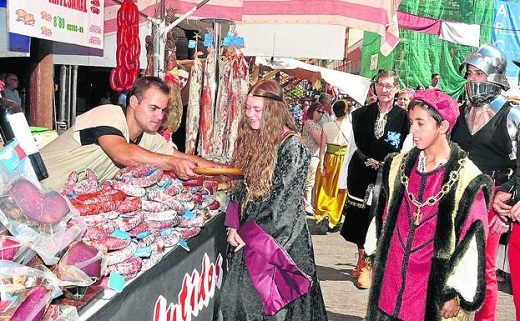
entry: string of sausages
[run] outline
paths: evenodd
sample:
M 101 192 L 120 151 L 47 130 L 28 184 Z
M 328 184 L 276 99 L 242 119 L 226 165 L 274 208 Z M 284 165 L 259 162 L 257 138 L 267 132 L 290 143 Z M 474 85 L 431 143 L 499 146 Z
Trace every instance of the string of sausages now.
M 120 92 L 131 89 L 134 82 L 139 75 L 140 66 L 139 65 L 140 46 L 139 35 L 139 11 L 137 5 L 131 0 L 124 0 L 121 5 L 117 13 L 117 40 L 116 63 L 116 67 L 112 69 L 110 76 L 110 85 L 113 90 Z

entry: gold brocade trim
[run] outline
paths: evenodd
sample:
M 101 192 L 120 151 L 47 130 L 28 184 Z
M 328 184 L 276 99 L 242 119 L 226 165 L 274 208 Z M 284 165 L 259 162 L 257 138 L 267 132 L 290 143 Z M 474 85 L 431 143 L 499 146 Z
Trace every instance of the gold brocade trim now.
M 406 161 L 408 157 L 408 153 L 403 156 L 403 160 L 401 164 L 400 169 L 401 182 L 404 186 L 408 200 L 416 207 L 413 214 L 414 220 L 414 225 L 417 226 L 419 225 L 422 217 L 422 208 L 425 206 L 433 206 L 441 200 L 451 189 L 455 183 L 459 180 L 459 176 L 460 172 L 464 165 L 465 159 L 458 160 L 459 165 L 457 169 L 452 171 L 448 175 L 449 179 L 446 183 L 442 185 L 440 190 L 433 196 L 428 197 L 424 202 L 420 202 L 409 190 L 408 187 L 409 177 L 405 173 Z
M 380 113 L 378 113 L 375 123 L 374 130 L 374 136 L 377 138 L 375 139 L 380 139 L 384 134 L 385 126 L 386 128 L 387 118 L 388 112 L 383 115 Z
M 367 205 L 369 199 L 371 195 L 374 188 L 374 184 L 369 184 L 365 193 L 365 195 L 363 199 L 350 195 L 352 194 L 347 194 L 347 202 L 348 204 L 361 209 L 365 209 Z

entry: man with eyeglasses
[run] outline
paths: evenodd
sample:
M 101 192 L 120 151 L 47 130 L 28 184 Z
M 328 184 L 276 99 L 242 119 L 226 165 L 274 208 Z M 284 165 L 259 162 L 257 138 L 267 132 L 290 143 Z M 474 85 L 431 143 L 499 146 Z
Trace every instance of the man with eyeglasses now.
M 5 85 L 6 85 L 4 89 L 6 98 L 7 98 L 14 101 L 22 107 L 22 111 L 24 109 L 21 105 L 21 98 L 17 89 L 19 85 L 19 81 L 17 76 L 12 73 L 10 73 L 6 75 L 5 80 Z
M 357 280 L 356 287 L 367 290 L 371 284 L 371 267 L 367 265 L 363 259 L 365 239 L 370 222 L 370 212 L 372 193 L 376 180 L 377 173 L 385 158 L 390 153 L 400 151 L 405 138 L 409 132 L 409 122 L 407 112 L 395 104 L 395 97 L 399 90 L 399 78 L 395 71 L 383 71 L 377 75 L 375 82 L 375 88 L 378 101 L 356 110 L 352 113 L 352 123 L 355 146 L 349 147 L 349 154 L 344 161 L 348 162 L 347 191 L 348 195 L 344 209 L 345 219 L 341 232 L 342 236 L 349 242 L 355 243 L 358 248 L 358 263 L 352 274 Z

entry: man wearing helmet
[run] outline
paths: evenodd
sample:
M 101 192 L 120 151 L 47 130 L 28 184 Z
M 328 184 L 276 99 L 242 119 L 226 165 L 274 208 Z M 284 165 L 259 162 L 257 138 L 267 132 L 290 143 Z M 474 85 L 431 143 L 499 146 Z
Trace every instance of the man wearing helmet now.
M 510 89 L 505 75 L 507 62 L 502 52 L 494 46 L 486 44 L 469 54 L 461 65 L 460 70 L 465 69 L 467 102 L 461 106 L 460 115 L 452 132 L 452 140 L 459 144 L 468 154 L 468 156 L 482 172 L 489 175 L 494 181 L 495 189 L 508 180 L 514 172 L 515 168 L 516 148 L 516 135 L 520 110 L 512 106 L 502 94 L 506 90 Z M 507 232 L 509 228 L 507 216 L 499 215 L 491 208 L 488 217 L 489 221 L 488 236 L 486 247 L 486 294 L 483 306 L 475 315 L 475 321 L 495 320 L 497 300 L 496 258 L 501 234 Z

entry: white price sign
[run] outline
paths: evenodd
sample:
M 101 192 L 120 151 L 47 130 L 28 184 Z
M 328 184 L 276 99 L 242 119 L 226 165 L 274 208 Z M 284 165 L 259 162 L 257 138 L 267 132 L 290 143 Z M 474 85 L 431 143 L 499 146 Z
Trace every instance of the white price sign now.
M 7 0 L 9 32 L 60 42 L 64 42 L 94 48 L 103 49 L 104 29 L 104 0 Z

